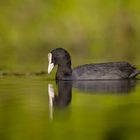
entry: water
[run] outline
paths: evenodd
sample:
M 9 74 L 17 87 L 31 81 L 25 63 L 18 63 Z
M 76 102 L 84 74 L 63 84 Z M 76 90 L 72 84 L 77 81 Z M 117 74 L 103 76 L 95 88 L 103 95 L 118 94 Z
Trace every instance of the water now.
M 119 81 L 87 81 L 67 82 L 62 82 L 49 81 L 47 77 L 33 76 L 25 76 L 18 77 L 6 76 L 0 78 L 0 139 L 5 140 L 32 140 L 30 139 L 39 140 L 59 140 L 57 139 L 65 140 L 69 140 L 73 139 L 78 140 L 88 140 L 92 139 L 97 140 L 140 140 L 140 132 L 139 134 L 140 126 L 140 80 L 133 80 L 129 81 L 125 80 Z

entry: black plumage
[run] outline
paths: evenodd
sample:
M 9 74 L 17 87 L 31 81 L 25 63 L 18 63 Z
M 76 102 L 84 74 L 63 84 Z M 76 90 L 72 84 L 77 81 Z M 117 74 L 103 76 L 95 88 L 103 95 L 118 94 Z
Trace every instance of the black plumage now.
M 71 65 L 71 58 L 68 52 L 62 48 L 57 48 L 51 51 L 52 56 L 51 61 L 54 65 L 58 65 L 58 67 L 56 75 L 56 79 L 59 80 L 87 80 L 106 79 L 131 79 L 136 77 L 140 72 L 140 71 L 136 70 L 136 68 L 127 62 L 111 62 L 95 64 L 88 64 L 82 65 L 77 67 L 72 70 Z

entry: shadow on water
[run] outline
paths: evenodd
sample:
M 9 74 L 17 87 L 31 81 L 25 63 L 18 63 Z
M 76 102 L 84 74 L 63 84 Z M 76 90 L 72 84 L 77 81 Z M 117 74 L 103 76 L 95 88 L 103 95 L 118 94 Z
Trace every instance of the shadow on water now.
M 136 80 L 99 80 L 95 81 L 57 81 L 58 90 L 59 91 L 55 92 L 52 84 L 48 84 L 48 88 L 49 102 L 50 118 L 53 119 L 53 109 L 54 107 L 63 109 L 64 108 L 68 106 L 71 102 L 72 98 L 72 88 L 73 88 L 88 94 L 101 94 L 99 93 L 108 94 L 115 94 L 119 95 L 131 93 L 135 87 L 136 85 Z

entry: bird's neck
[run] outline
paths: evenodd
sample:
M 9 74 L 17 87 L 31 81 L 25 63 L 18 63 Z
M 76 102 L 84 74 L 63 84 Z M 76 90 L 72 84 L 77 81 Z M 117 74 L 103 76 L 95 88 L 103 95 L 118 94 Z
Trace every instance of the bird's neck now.
M 71 65 L 65 64 L 61 65 L 58 65 L 58 67 L 56 75 L 56 80 L 70 80 L 71 76 L 72 76 L 72 72 Z

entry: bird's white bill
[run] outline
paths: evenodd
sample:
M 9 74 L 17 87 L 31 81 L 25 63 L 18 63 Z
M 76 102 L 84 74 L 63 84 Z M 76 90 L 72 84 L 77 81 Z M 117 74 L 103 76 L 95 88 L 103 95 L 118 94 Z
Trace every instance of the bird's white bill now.
M 48 69 L 48 74 L 50 74 L 50 73 L 54 67 L 54 63 L 50 63 L 52 62 L 52 54 L 50 52 L 48 55 L 48 62 L 49 60 Z
M 54 67 L 54 65 L 55 64 L 52 63 L 48 64 L 48 74 L 50 74 L 50 73 Z

